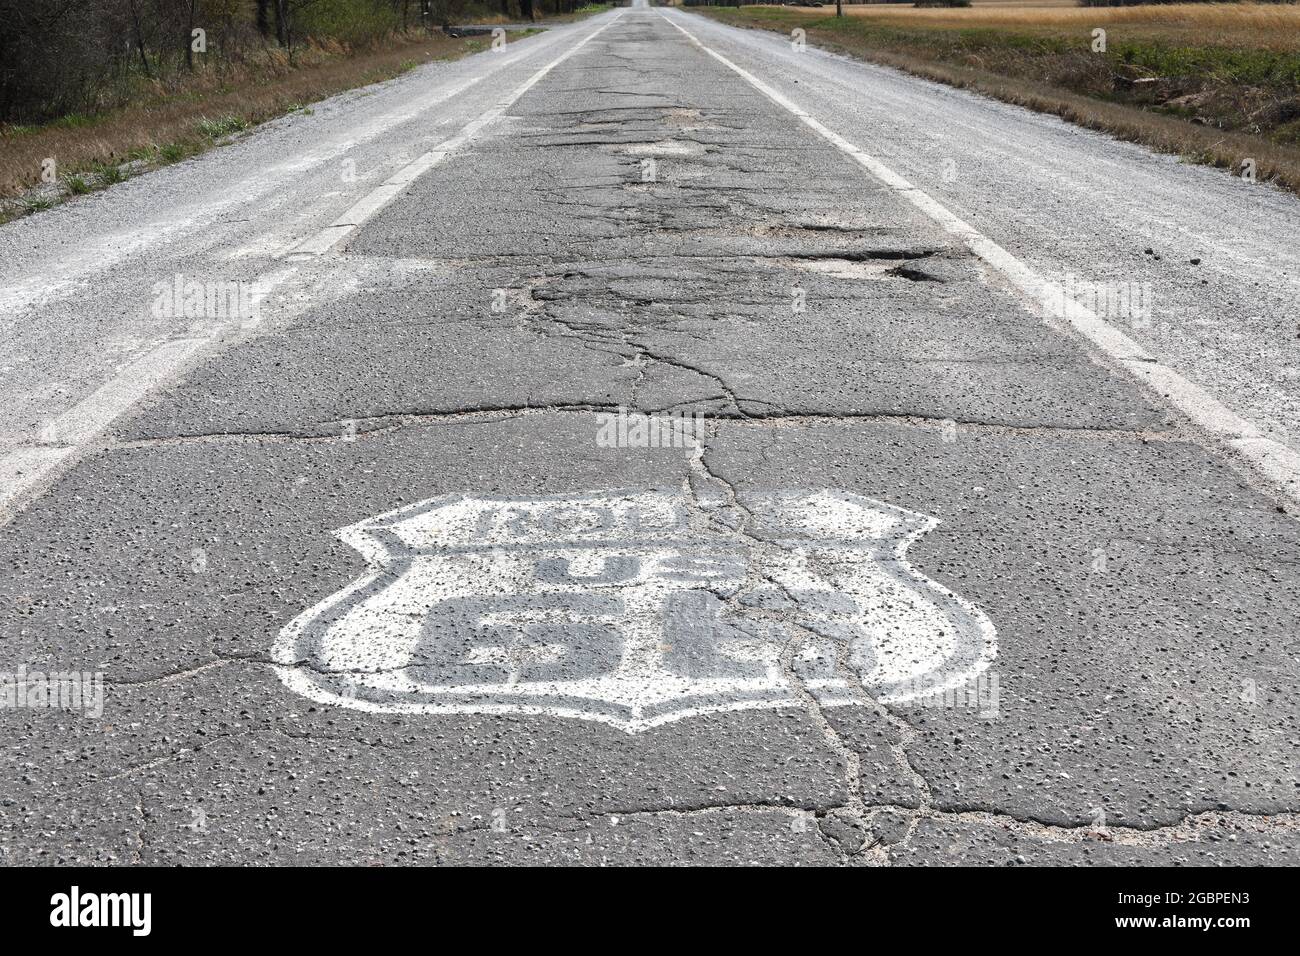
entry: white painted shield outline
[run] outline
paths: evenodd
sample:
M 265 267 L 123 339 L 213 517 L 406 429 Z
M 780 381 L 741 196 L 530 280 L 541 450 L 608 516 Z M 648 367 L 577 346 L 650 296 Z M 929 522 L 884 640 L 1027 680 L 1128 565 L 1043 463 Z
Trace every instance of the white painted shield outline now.
M 389 669 L 389 674 L 332 673 L 319 658 L 332 626 L 353 610 L 404 579 L 418 560 L 452 552 L 453 547 L 413 548 L 393 530 L 457 505 L 513 506 L 590 505 L 645 499 L 683 499 L 680 491 L 623 490 L 576 495 L 524 497 L 449 495 L 406 506 L 336 531 L 335 535 L 362 554 L 370 571 L 346 588 L 295 618 L 283 629 L 272 653 L 279 675 L 288 687 L 313 700 L 370 712 L 442 714 L 535 714 L 595 720 L 632 733 L 686 717 L 733 710 L 797 706 L 802 703 L 786 678 L 771 673 L 766 681 L 708 682 L 703 693 L 683 692 L 653 703 L 621 701 L 565 691 L 581 685 L 572 681 L 418 687 Z M 877 574 L 876 592 L 886 580 L 943 617 L 951 627 L 951 648 L 940 665 L 907 675 L 858 675 L 857 681 L 800 674 L 805 687 L 824 707 L 860 703 L 864 692 L 879 702 L 900 703 L 965 685 L 987 668 L 996 655 L 996 630 L 982 611 L 912 567 L 905 557 L 910 545 L 939 524 L 935 518 L 847 492 L 793 490 L 746 495 L 752 512 L 772 518 L 794 514 L 813 503 L 874 513 L 891 527 L 874 543 L 837 534 L 762 535 L 779 548 L 857 555 L 856 574 Z M 564 550 L 564 542 L 545 542 L 532 545 L 508 545 L 524 552 Z M 502 550 L 503 544 L 486 544 L 461 548 L 487 555 Z M 752 552 L 753 548 L 741 535 L 729 541 Z M 649 543 L 623 541 L 617 546 L 637 550 Z M 694 540 L 677 543 L 693 551 L 703 545 Z M 610 675 L 607 683 L 617 683 L 620 675 Z

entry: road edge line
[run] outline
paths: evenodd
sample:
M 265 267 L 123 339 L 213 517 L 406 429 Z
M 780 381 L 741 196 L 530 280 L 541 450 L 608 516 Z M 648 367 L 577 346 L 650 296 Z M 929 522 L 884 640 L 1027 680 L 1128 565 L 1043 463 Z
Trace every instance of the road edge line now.
M 1183 414 L 1198 427 L 1220 439 L 1295 508 L 1300 508 L 1300 452 L 1286 444 L 1266 436 L 1258 425 L 1232 411 L 1203 388 L 1157 360 L 1129 336 L 1071 298 L 1061 284 L 1048 281 L 1000 245 L 974 228 L 918 187 L 845 138 L 831 130 L 784 95 L 708 46 L 662 11 L 659 16 L 687 37 L 694 45 L 731 70 L 773 102 L 789 112 L 954 236 L 960 238 L 972 253 L 1002 274 L 1022 293 L 1040 305 L 1046 314 L 1064 321 L 1120 367 Z
M 22 444 L 0 453 L 0 527 L 19 515 L 43 480 L 53 478 L 76 460 L 114 422 L 153 389 L 182 371 L 221 335 L 187 337 L 168 340 L 133 360 L 128 366 L 41 429 L 46 438 L 40 444 Z M 459 146 L 466 144 L 557 66 L 622 17 L 618 10 L 613 17 L 536 73 L 486 113 L 465 126 L 459 133 L 398 171 L 356 203 L 335 222 L 304 240 L 285 257 L 291 260 L 309 259 L 324 254 L 372 215 L 403 192 L 409 184 Z M 296 266 L 276 270 L 257 281 L 263 298 L 296 272 Z
M 384 182 L 361 198 L 332 223 L 291 248 L 285 257 L 292 261 L 322 255 L 335 247 L 365 222 L 403 193 L 421 175 L 439 164 L 454 151 L 470 142 L 551 71 L 576 53 L 589 42 L 622 17 L 620 9 L 613 17 L 586 36 L 563 54 L 540 69 L 502 100 L 466 125 L 461 130 L 388 177 Z
M 40 428 L 35 443 L 18 444 L 0 453 L 0 528 L 22 512 L 42 481 L 57 476 L 62 469 L 76 462 L 85 451 L 125 413 L 153 390 L 185 370 L 211 346 L 233 331 L 247 333 L 261 323 L 257 320 L 217 329 L 206 335 L 189 335 L 166 340 L 133 359 L 123 368 L 88 395 Z M 256 279 L 257 301 L 265 298 L 298 273 L 298 266 L 284 266 Z

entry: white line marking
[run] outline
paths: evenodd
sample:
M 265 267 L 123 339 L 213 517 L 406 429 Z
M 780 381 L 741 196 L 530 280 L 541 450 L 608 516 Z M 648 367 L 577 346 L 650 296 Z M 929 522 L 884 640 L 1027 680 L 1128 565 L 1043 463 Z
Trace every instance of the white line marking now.
M 0 522 L 7 516 L 7 510 L 13 502 L 61 465 L 69 461 L 155 386 L 178 372 L 201 350 L 230 329 L 226 326 L 214 330 L 210 335 L 169 340 L 135 359 L 92 393 L 41 428 L 37 437 L 39 444 L 21 446 L 0 454 Z M 261 299 L 296 273 L 297 266 L 280 267 L 257 280 L 257 299 Z M 240 326 L 246 329 L 253 327 L 247 321 Z
M 182 365 L 208 339 L 202 338 L 183 338 L 165 342 L 131 362 L 114 377 L 41 429 L 40 438 L 43 444 L 75 447 L 89 441 L 148 391 Z
M 1266 436 L 1259 426 L 1227 408 L 1202 388 L 1165 365 L 1160 364 L 1133 339 L 1066 295 L 1062 285 L 1044 279 L 1026 264 L 947 209 L 942 204 L 879 161 L 820 122 L 781 93 L 703 43 L 666 13 L 659 14 L 696 46 L 741 77 L 762 94 L 792 114 L 945 229 L 962 240 L 971 252 L 999 271 L 1023 293 L 1039 304 L 1048 315 L 1068 322 L 1090 342 L 1152 388 L 1199 427 L 1223 440 L 1271 483 L 1275 483 L 1292 504 L 1300 507 L 1300 454 L 1289 446 Z
M 42 446 L 20 447 L 0 455 L 0 509 L 4 508 L 67 460 L 83 445 L 103 430 L 118 416 L 142 397 L 148 390 L 181 367 L 208 340 L 189 338 L 166 342 L 133 361 L 115 377 L 42 428 L 39 436 Z
M 438 164 L 454 151 L 470 142 L 485 128 L 501 116 L 511 106 L 556 67 L 572 56 L 621 17 L 620 10 L 607 22 L 585 37 L 563 54 L 539 70 L 501 101 L 464 127 L 456 134 L 402 168 L 356 203 L 333 223 L 292 249 L 289 255 L 293 258 L 320 255 L 330 250 L 364 222 L 387 205 L 418 177 Z
M 74 448 L 26 447 L 13 450 L 0 456 L 0 511 L 74 452 Z
M 215 198 L 209 196 L 188 209 L 188 214 L 180 218 L 99 238 L 89 249 L 84 243 L 74 257 L 55 263 L 45 263 L 37 275 L 11 282 L 8 288 L 0 290 L 0 312 L 18 312 L 72 296 L 89 276 L 102 274 L 131 255 L 161 244 L 164 239 L 174 235 L 184 238 L 195 222 L 213 222 L 227 209 L 249 204 L 258 197 L 281 188 L 287 180 L 320 166 L 387 133 L 530 55 L 535 51 L 530 49 L 494 63 L 491 71 L 440 91 L 431 98 L 382 113 L 371 119 L 361 128 L 351 127 L 349 139 L 329 143 L 310 153 L 260 169 L 257 176 L 231 184 Z

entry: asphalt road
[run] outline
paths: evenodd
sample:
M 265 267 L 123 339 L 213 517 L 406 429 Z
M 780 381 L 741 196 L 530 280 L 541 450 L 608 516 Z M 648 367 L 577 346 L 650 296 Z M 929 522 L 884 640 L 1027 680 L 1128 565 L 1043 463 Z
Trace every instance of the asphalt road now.
M 1294 491 L 1251 450 L 1295 447 L 1296 199 L 994 103 L 676 11 L 619 10 L 326 102 L 205 156 L 0 229 L 6 421 L 0 440 L 0 674 L 103 674 L 102 714 L 29 704 L 0 708 L 0 863 L 1092 863 L 1300 863 L 1300 571 Z M 1150 287 L 1153 314 L 1070 321 L 1031 301 L 1016 263 L 1041 277 Z M 256 290 L 256 307 L 183 306 L 187 287 Z

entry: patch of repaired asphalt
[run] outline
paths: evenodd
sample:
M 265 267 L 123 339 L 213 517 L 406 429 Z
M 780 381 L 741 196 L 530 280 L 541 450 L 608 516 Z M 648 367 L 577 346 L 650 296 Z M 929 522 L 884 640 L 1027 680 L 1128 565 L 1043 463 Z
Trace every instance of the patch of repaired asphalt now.
M 1162 430 L 1172 421 L 1137 386 L 1091 361 L 1076 343 L 1047 328 L 978 280 L 968 263 L 887 259 L 890 269 L 905 267 L 952 276 L 941 283 L 892 278 L 863 283 L 754 260 L 676 258 L 566 266 L 526 276 L 503 269 L 462 266 L 455 280 L 415 277 L 400 291 L 364 292 L 316 311 L 292 328 L 262 336 L 226 352 L 157 397 L 119 432 L 124 440 L 243 432 L 338 433 L 341 421 L 519 408 L 576 407 L 700 410 L 732 417 L 898 415 L 1017 426 Z M 791 314 L 794 289 L 806 311 Z M 503 315 L 492 312 L 496 297 L 505 302 Z

